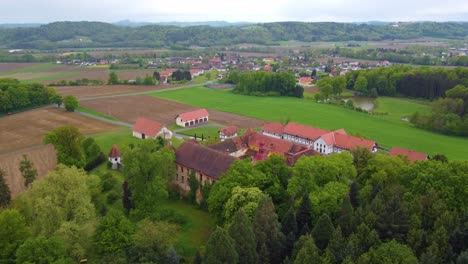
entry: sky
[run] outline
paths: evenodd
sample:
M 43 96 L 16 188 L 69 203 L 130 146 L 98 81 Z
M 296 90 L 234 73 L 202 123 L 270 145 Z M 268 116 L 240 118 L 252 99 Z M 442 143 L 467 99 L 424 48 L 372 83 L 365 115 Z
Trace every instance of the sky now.
M 185 22 L 212 21 L 245 22 L 267 22 L 290 21 L 318 22 L 325 21 L 348 22 L 383 21 L 468 21 L 468 0 L 462 0 L 364 0 L 237 0 L 233 1 L 213 0 L 180 0 L 172 1 L 150 0 L 19 0 L 0 0 L 0 23 L 47 23 L 57 21 L 92 21 L 113 22 L 128 20 L 138 22 L 170 22 L 174 21 Z

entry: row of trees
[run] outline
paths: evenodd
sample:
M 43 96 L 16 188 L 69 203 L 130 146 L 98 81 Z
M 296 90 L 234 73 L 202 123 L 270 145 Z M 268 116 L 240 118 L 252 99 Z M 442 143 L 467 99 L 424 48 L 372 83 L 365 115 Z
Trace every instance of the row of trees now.
M 155 85 L 157 80 L 154 76 L 147 75 L 143 78 L 139 76 L 137 76 L 134 82 L 129 82 L 129 80 L 120 80 L 116 72 L 112 71 L 109 74 L 109 76 L 107 84 L 111 85 L 126 84 L 145 85 Z
M 410 121 L 417 126 L 423 128 L 446 134 L 455 135 L 468 136 L 468 87 L 461 85 L 457 85 L 457 86 L 445 92 L 446 96 L 445 98 L 441 98 L 431 103 L 431 112 L 424 113 L 416 112 L 410 117 Z
M 468 194 L 463 188 L 468 184 L 466 174 L 468 162 L 462 161 L 446 162 L 446 159 L 424 161 L 411 164 L 405 158 L 376 155 L 363 148 L 351 152 L 325 156 L 302 157 L 293 168 L 287 167 L 280 157 L 273 157 L 254 165 L 248 160 L 236 161 L 226 173 L 214 184 L 209 192 L 203 194 L 207 200 L 210 213 L 218 220 L 218 224 L 228 230 L 238 225 L 240 214 L 245 214 L 242 226 L 249 226 L 245 219 L 252 222 L 253 236 L 251 231 L 237 240 L 236 235 L 219 229 L 213 233 L 207 246 L 205 261 L 218 260 L 227 255 L 230 260 L 225 263 L 419 263 L 462 263 L 467 258 L 468 220 L 467 210 Z M 253 256 L 254 262 L 240 261 L 246 255 Z M 247 249 L 257 249 L 249 254 Z
M 354 71 L 346 75 L 347 79 L 347 88 L 362 94 L 371 96 L 384 95 L 392 96 L 398 94 L 406 96 L 421 98 L 432 99 L 444 96 L 446 91 L 459 84 L 468 85 L 468 69 L 464 68 L 447 69 L 439 68 L 426 68 L 428 67 L 413 68 L 409 66 L 394 66 L 392 67 L 380 68 L 364 71 Z
M 237 84 L 233 91 L 241 94 L 261 96 L 290 96 L 302 98 L 304 90 L 303 87 L 296 84 L 296 80 L 294 75 L 290 73 L 284 72 L 277 73 L 261 71 L 257 71 L 253 72 L 247 72 L 241 73 L 235 72 L 231 72 L 226 82 Z

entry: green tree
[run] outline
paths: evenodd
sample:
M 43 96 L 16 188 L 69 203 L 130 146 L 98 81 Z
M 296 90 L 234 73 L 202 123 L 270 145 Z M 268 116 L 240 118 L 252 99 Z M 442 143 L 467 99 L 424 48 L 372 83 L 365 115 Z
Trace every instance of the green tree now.
M 322 263 L 318 250 L 314 242 L 314 241 L 310 235 L 306 236 L 302 246 L 294 260 L 293 264 L 316 264 L 314 263 L 320 264 Z
M 109 73 L 108 84 L 112 85 L 119 84 L 119 82 L 120 82 L 116 73 L 112 71 Z
M 20 164 L 19 169 L 24 179 L 24 185 L 25 187 L 29 187 L 34 180 L 36 179 L 37 175 L 37 171 L 33 163 L 27 156 L 28 155 L 23 155 L 23 159 L 21 160 L 19 166 Z
M 326 250 L 326 254 L 330 259 L 332 263 L 343 263 L 346 257 L 349 257 L 353 255 L 353 250 L 352 246 L 343 236 L 341 230 L 342 229 L 338 226 L 334 231 L 330 241 Z
M 195 175 L 195 171 L 193 169 L 190 173 L 189 178 L 189 184 L 190 190 L 187 196 L 189 201 L 194 204 L 197 202 L 197 193 L 199 189 L 200 185 L 200 183 L 197 179 Z
M 366 95 L 368 91 L 367 89 L 368 83 L 367 79 L 364 75 L 360 74 L 356 80 L 354 84 L 354 89 L 355 91 L 360 93 Z
M 11 196 L 10 189 L 5 179 L 6 175 L 5 171 L 1 168 L 0 169 L 0 208 L 7 206 L 10 202 L 11 200 Z
M 256 247 L 256 241 L 251 222 L 244 211 L 241 208 L 234 216 L 231 224 L 228 230 L 229 234 L 234 241 L 236 251 L 239 256 L 239 263 L 245 263 L 247 264 L 252 263 L 252 264 L 256 263 L 257 258 Z
M 145 85 L 154 85 L 155 83 L 155 81 L 153 77 L 148 75 L 144 78 L 143 83 Z
M 293 206 L 292 205 L 283 217 L 281 223 L 281 230 L 285 237 L 284 247 L 285 253 L 286 256 L 290 256 L 292 252 L 293 247 L 299 232 L 296 217 L 295 211 Z M 310 231 L 310 226 L 309 229 Z
M 74 165 L 78 167 L 84 167 L 86 160 L 86 158 L 81 144 L 83 139 L 83 135 L 78 128 L 71 126 L 64 126 L 55 129 L 47 133 L 44 138 L 44 144 L 53 144 L 56 150 L 58 162 L 66 165 L 70 166 Z
M 18 249 L 16 253 L 16 263 L 34 263 L 38 264 L 61 263 L 73 263 L 66 255 L 66 251 L 62 241 L 57 238 L 47 238 L 43 236 L 39 236 L 39 237 L 27 239 Z
M 107 255 L 111 256 L 114 255 L 118 256 L 122 254 L 123 251 L 131 245 L 132 241 L 132 236 L 134 229 L 132 224 L 125 216 L 122 212 L 114 209 L 111 209 L 101 220 L 96 228 L 95 239 L 94 238 L 97 253 L 101 255 L 101 257 Z
M 171 246 L 168 253 L 167 258 L 167 264 L 179 264 L 180 262 L 180 258 L 177 254 L 174 247 L 172 246 Z
M 399 243 L 393 240 L 382 244 L 375 250 L 371 249 L 370 251 L 359 258 L 358 263 L 366 263 L 381 264 L 392 263 L 411 264 L 415 264 L 419 262 L 409 247 L 405 245 Z
M 106 159 L 99 146 L 96 142 L 93 137 L 88 137 L 83 140 L 82 145 L 86 160 L 85 170 L 89 171 L 101 163 Z
M 17 210 L 13 209 L 7 209 L 0 211 L 0 226 L 3 226 L 0 230 L 0 263 L 15 263 L 16 258 L 15 253 L 20 245 L 24 244 L 23 243 L 30 235 L 24 218 Z
M 312 217 L 312 205 L 308 194 L 304 194 L 297 210 L 296 215 L 297 227 L 302 229 L 303 227 L 308 226 L 309 230 L 311 229 L 313 220 Z
M 74 112 L 77 107 L 78 109 L 79 104 L 78 100 L 75 96 L 71 95 L 70 95 L 63 97 L 63 102 L 66 110 L 70 112 Z
M 361 223 L 356 229 L 356 231 L 350 236 L 349 240 L 352 245 L 355 256 L 359 256 L 367 251 L 372 248 L 379 246 L 381 242 L 376 231 L 364 223 Z
M 215 231 L 211 234 L 206 247 L 206 253 L 204 259 L 204 264 L 216 264 L 220 263 L 233 264 L 239 263 L 239 256 L 237 252 L 234 240 L 231 238 L 226 230 L 220 227 L 216 227 Z
M 325 250 L 332 236 L 335 229 L 334 230 L 333 224 L 330 218 L 327 214 L 322 214 L 324 215 L 321 215 L 317 222 L 312 231 L 312 235 L 317 246 L 321 251 Z
M 232 191 L 232 195 L 231 196 L 225 205 L 225 211 L 224 215 L 227 223 L 229 223 L 238 210 L 242 209 L 250 220 L 253 220 L 256 211 L 259 203 L 266 198 L 265 194 L 261 190 L 256 187 L 245 188 L 239 187 L 234 187 Z
M 337 225 L 340 227 L 343 232 L 344 236 L 347 237 L 351 234 L 355 226 L 354 225 L 355 220 L 354 219 L 354 210 L 351 204 L 350 199 L 348 195 L 346 195 L 343 201 L 343 203 L 338 217 L 336 220 Z

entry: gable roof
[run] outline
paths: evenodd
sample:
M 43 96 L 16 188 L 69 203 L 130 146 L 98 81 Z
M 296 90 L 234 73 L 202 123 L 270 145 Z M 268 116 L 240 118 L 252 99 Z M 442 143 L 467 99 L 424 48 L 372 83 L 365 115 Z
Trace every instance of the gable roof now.
M 238 131 L 238 127 L 236 126 L 228 126 L 223 128 L 219 131 L 225 136 L 229 136 L 227 137 L 234 136 Z
M 390 156 L 399 156 L 397 155 L 407 156 L 410 162 L 414 162 L 420 160 L 427 160 L 428 158 L 428 154 L 414 151 L 414 150 L 405 149 L 403 148 L 393 147 L 390 152 L 389 155 Z
M 312 78 L 309 76 L 307 77 L 301 77 L 299 78 L 299 82 L 300 84 L 304 84 L 311 83 L 312 82 Z
M 233 162 L 237 159 L 225 153 L 219 152 L 215 150 L 201 145 L 195 142 L 190 141 L 186 141 L 176 149 L 175 153 L 176 159 L 176 163 L 183 166 L 193 169 L 213 178 L 218 179 L 223 173 L 227 171 Z
M 193 111 L 179 114 L 179 115 L 175 118 L 180 117 L 182 121 L 192 120 L 195 119 L 202 118 L 208 116 L 209 116 L 208 111 L 205 109 L 200 109 Z
M 338 133 L 334 133 L 335 143 L 336 147 L 349 150 L 354 149 L 358 147 L 364 147 L 370 149 L 371 149 L 375 146 L 376 142 L 374 141 L 369 140 L 344 134 Z
M 109 157 L 112 158 L 116 158 L 120 157 L 120 154 L 118 148 L 116 144 L 115 143 L 112 147 L 111 152 L 110 150 Z
M 282 135 L 285 126 L 282 124 L 274 122 L 266 122 L 261 128 L 262 131 L 268 132 L 274 134 Z
M 143 134 L 147 135 L 154 138 L 158 133 L 161 129 L 163 125 L 160 123 L 140 117 L 141 118 L 138 118 L 132 129 L 134 131 Z
M 329 132 L 329 131 L 322 129 L 299 124 L 293 122 L 289 122 L 285 127 L 283 131 L 286 135 L 287 134 L 293 135 L 308 139 L 315 140 L 319 138 L 321 136 Z

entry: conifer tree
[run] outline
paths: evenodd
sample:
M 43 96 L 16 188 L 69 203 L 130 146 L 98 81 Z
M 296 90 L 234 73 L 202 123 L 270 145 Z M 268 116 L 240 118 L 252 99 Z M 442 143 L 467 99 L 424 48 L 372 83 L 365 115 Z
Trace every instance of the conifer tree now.
M 281 230 L 282 232 L 286 237 L 284 247 L 285 252 L 284 253 L 288 256 L 291 254 L 296 237 L 298 233 L 297 223 L 295 214 L 294 209 L 293 207 L 290 207 L 288 211 L 286 213 L 282 220 L 281 226 Z
M 215 231 L 211 235 L 208 241 L 206 248 L 206 256 L 205 254 L 204 264 L 216 264 L 220 263 L 233 264 L 239 263 L 238 261 L 239 257 L 235 248 L 235 243 L 226 230 L 218 226 Z
M 241 209 L 234 215 L 232 223 L 229 228 L 228 231 L 235 244 L 235 248 L 239 256 L 239 263 L 243 263 L 247 264 L 252 263 L 256 263 L 257 255 L 255 248 L 256 248 L 256 243 L 255 236 L 253 231 L 252 224 L 244 211 Z
M 351 256 L 353 252 L 352 251 L 352 247 L 350 243 L 343 237 L 341 230 L 342 229 L 338 226 L 333 233 L 332 237 L 328 245 L 326 252 L 327 256 L 328 256 L 332 263 L 342 263 L 347 256 Z
M 338 219 L 336 220 L 342 231 L 344 236 L 347 237 L 351 234 L 354 228 L 354 212 L 349 196 L 346 196 L 343 201 L 343 202 Z
M 7 184 L 5 179 L 6 175 L 6 174 L 1 167 L 0 170 L 0 208 L 3 207 L 7 206 L 10 203 L 11 199 L 11 195 L 9 187 Z
M 353 207 L 353 208 L 357 208 L 359 206 L 358 197 L 358 190 L 357 185 L 354 181 L 353 183 L 351 183 L 348 195 L 350 200 L 350 202 Z
M 308 194 L 306 193 L 302 196 L 302 200 L 297 210 L 296 216 L 297 226 L 299 230 L 302 230 L 306 224 L 310 227 L 312 226 L 312 207 L 310 199 Z
M 318 250 L 311 236 L 309 235 L 304 237 L 306 238 L 302 247 L 299 251 L 293 263 L 296 264 L 313 264 L 317 263 L 318 264 L 322 263 Z
M 317 246 L 321 251 L 325 250 L 331 238 L 334 231 L 334 228 L 332 222 L 330 218 L 327 214 L 323 214 L 318 220 L 312 231 L 312 235 Z

